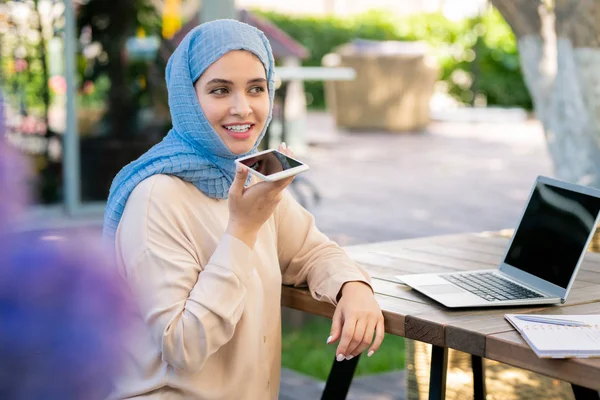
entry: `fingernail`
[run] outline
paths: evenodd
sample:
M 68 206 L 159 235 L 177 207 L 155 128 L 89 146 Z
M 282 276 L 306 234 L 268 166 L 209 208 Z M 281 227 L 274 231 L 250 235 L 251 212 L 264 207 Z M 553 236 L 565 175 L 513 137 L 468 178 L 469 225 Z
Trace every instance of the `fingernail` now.
M 330 336 L 327 338 L 327 342 L 325 343 L 329 344 L 331 342 L 332 338 L 332 336 Z
M 236 171 L 238 172 L 242 172 L 242 166 L 238 164 L 236 167 Z
M 367 356 L 370 357 L 376 352 L 373 350 L 372 350 L 368 352 Z
M 342 354 L 338 354 L 336 358 L 337 361 L 340 362 L 344 360 L 345 358 L 346 357 Z
M 346 357 L 346 361 L 347 359 L 348 361 L 352 359 L 353 358 L 355 357 L 352 355 L 350 355 Z
M 281 146 L 284 151 L 287 147 L 285 142 L 282 142 L 281 145 Z

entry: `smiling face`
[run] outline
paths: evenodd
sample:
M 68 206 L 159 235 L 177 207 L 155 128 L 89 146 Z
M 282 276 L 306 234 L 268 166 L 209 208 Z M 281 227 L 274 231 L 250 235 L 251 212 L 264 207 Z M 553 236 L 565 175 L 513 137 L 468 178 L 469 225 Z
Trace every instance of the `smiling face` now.
M 195 83 L 195 89 L 202 111 L 211 125 L 231 152 L 238 155 L 249 152 L 254 146 L 264 127 L 268 117 L 270 106 L 265 69 L 263 65 L 255 55 L 247 51 L 237 50 L 226 54 L 210 66 L 206 70 Z

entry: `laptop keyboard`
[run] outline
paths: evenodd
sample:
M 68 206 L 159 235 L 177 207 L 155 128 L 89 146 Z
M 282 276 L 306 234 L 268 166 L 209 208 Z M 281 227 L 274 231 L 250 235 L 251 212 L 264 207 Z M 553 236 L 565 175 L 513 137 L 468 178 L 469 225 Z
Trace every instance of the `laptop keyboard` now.
M 443 278 L 456 285 L 488 301 L 499 301 L 523 299 L 540 298 L 543 296 L 515 283 L 492 273 L 483 272 L 481 273 L 470 273 L 447 275 L 442 275 Z

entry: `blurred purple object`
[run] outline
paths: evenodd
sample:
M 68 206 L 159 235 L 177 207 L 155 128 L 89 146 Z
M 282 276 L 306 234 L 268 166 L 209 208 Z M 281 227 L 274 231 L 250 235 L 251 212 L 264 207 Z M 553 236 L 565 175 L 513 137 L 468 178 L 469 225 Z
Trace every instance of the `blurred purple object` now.
M 23 157 L 19 156 L 16 150 L 10 147 L 7 142 L 6 136 L 4 106 L 2 95 L 0 93 L 0 193 L 4 194 L 0 210 L 0 232 L 15 223 L 15 220 L 28 203 L 27 186 L 30 173 L 28 166 Z
M 112 380 L 119 371 L 120 362 L 123 358 L 122 344 L 125 339 L 132 302 L 125 285 L 108 255 L 103 250 L 99 235 L 84 231 L 19 232 L 17 222 L 19 212 L 24 208 L 26 192 L 19 165 L 24 161 L 8 149 L 3 135 L 0 135 L 0 189 L 4 195 L 0 208 L 0 399 L 23 400 L 93 400 L 105 398 L 110 393 Z

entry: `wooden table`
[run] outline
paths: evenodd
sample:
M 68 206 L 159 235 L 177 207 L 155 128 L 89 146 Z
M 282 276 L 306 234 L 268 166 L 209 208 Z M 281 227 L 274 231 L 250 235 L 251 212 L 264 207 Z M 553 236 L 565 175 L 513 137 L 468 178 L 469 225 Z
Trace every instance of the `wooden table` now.
M 373 285 L 386 322 L 386 332 L 433 345 L 430 384 L 430 399 L 444 399 L 447 358 L 447 349 L 451 348 L 471 354 L 473 363 L 475 399 L 485 399 L 485 385 L 482 358 L 498 361 L 571 383 L 576 399 L 600 399 L 597 392 L 600 388 L 600 359 L 579 359 L 557 360 L 538 358 L 515 330 L 503 317 L 505 313 L 600 314 L 600 254 L 588 252 L 565 305 L 510 308 L 484 308 L 465 310 L 450 310 L 394 280 L 395 275 L 412 273 L 441 272 L 494 268 L 501 262 L 509 240 L 494 233 L 473 233 L 423 238 L 354 246 L 346 248 L 349 255 L 367 269 L 373 278 Z M 331 317 L 335 308 L 331 305 L 313 300 L 307 290 L 283 287 L 282 305 L 314 314 Z M 358 359 L 334 364 L 323 398 L 345 398 Z

